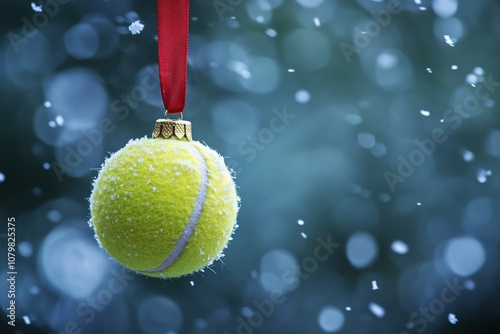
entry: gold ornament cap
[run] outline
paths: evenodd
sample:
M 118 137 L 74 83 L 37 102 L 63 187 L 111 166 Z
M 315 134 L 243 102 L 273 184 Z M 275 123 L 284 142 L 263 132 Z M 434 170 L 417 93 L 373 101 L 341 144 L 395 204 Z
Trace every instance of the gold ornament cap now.
M 192 141 L 192 127 L 191 122 L 180 119 L 176 120 L 170 119 L 157 119 L 155 125 L 154 130 L 152 136 L 154 138 L 163 138 L 167 139 L 172 138 L 182 139 L 184 138 L 188 140 L 188 141 Z

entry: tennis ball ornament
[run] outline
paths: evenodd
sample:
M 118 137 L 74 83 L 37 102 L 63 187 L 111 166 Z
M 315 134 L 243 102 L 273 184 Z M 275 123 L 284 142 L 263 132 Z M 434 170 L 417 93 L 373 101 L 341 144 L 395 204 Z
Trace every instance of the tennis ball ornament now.
M 201 270 L 223 256 L 222 251 L 226 247 L 235 227 L 239 203 L 233 178 L 220 154 L 191 138 L 191 123 L 183 120 L 158 119 L 152 137 L 132 140 L 123 148 L 107 158 L 94 182 L 90 200 L 91 218 L 89 224 L 94 230 L 98 243 L 115 260 L 130 269 L 145 275 L 164 278 L 178 277 Z

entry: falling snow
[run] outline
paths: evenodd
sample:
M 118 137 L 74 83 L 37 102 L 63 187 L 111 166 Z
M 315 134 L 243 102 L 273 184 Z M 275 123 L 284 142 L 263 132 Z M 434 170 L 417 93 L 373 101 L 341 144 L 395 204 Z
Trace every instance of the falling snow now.
M 420 110 L 420 114 L 424 116 L 430 116 L 430 112 L 425 110 Z
M 144 28 L 144 25 L 139 21 L 141 20 L 138 20 L 131 23 L 128 28 L 132 35 L 140 34 Z
M 63 116 L 59 115 L 58 114 L 55 118 L 55 122 L 58 126 L 62 126 L 64 124 L 64 120 Z
M 462 149 L 462 152 L 461 152 L 463 160 L 467 162 L 469 162 L 474 161 L 475 157 L 474 153 L 469 150 L 466 149 Z
M 247 79 L 251 78 L 252 76 L 252 74 L 250 73 L 246 64 L 242 62 L 236 61 L 232 61 L 229 66 L 235 73 L 239 74 L 242 78 Z
M 277 35 L 277 34 L 276 30 L 270 28 L 266 30 L 266 34 L 270 37 L 276 37 Z
M 486 183 L 487 181 L 487 177 L 492 175 L 492 174 L 491 170 L 479 169 L 477 173 L 477 179 L 479 183 Z
M 32 10 L 35 12 L 41 12 L 43 11 L 42 6 L 43 5 L 38 5 L 38 6 L 33 2 L 32 1 L 31 6 Z
M 466 76 L 466 82 L 469 84 L 473 85 L 477 83 L 478 81 L 478 77 L 474 74 L 471 73 Z
M 407 244 L 400 240 L 396 240 L 392 242 L 391 247 L 392 251 L 393 251 L 398 254 L 406 254 L 409 250 L 409 248 Z
M 455 325 L 458 321 L 458 320 L 455 315 L 456 314 L 451 313 L 450 312 L 448 316 L 448 320 L 451 324 Z
M 453 41 L 449 35 L 444 35 L 444 39 L 446 43 L 447 44 L 451 46 L 452 47 L 454 47 L 455 46 Z
M 383 307 L 376 303 L 372 302 L 370 302 L 368 306 L 370 310 L 376 317 L 380 318 L 384 317 L 385 313 L 385 309 Z
M 242 152 L 261 154 L 237 182 L 242 192 L 260 199 L 255 180 L 264 177 L 266 194 L 272 201 L 241 213 L 240 221 L 253 220 L 256 225 L 240 237 L 229 262 L 213 268 L 226 277 L 239 270 L 243 278 L 227 284 L 214 284 L 209 303 L 197 303 L 198 294 L 192 294 L 192 304 L 205 306 L 215 312 L 193 309 L 194 319 L 176 300 L 167 298 L 164 282 L 148 292 L 156 299 L 140 298 L 130 310 L 129 331 L 177 333 L 183 329 L 182 319 L 191 319 L 196 332 L 208 331 L 215 318 L 218 326 L 238 331 L 236 317 L 241 314 L 247 323 L 255 320 L 258 309 L 250 301 L 266 299 L 273 290 L 290 291 L 282 275 L 297 267 L 290 277 L 297 278 L 302 260 L 315 254 L 316 247 L 351 234 L 366 233 L 349 252 L 338 251 L 328 260 L 330 267 L 342 268 L 345 255 L 355 270 L 324 270 L 299 288 L 306 298 L 318 299 L 314 310 L 327 306 L 321 321 L 314 325 L 315 311 L 291 320 L 311 324 L 326 333 L 364 332 L 388 333 L 395 323 L 394 332 L 420 328 L 407 320 L 442 289 L 442 283 L 428 284 L 445 271 L 462 277 L 464 289 L 479 302 L 488 301 L 488 289 L 468 277 L 493 277 L 495 268 L 487 265 L 500 231 L 489 223 L 497 218 L 496 201 L 498 195 L 494 161 L 500 157 L 500 131 L 496 125 L 497 92 L 488 91 L 489 76 L 496 74 L 494 29 L 482 23 L 471 28 L 469 22 L 486 22 L 492 15 L 483 1 L 463 19 L 464 7 L 459 0 L 409 0 L 402 10 L 416 20 L 392 18 L 389 26 L 377 35 L 357 14 L 361 10 L 385 13 L 384 0 L 352 1 L 339 6 L 323 0 L 295 0 L 293 6 L 277 1 L 249 1 L 224 14 L 224 21 L 193 16 L 189 58 L 190 74 L 200 86 L 190 94 L 193 101 L 210 102 L 206 115 L 223 147 L 236 147 L 236 160 L 246 161 Z M 119 112 L 115 125 L 124 127 L 109 140 L 101 142 L 70 171 L 58 171 L 59 166 L 72 160 L 67 148 L 85 150 L 82 134 L 90 134 L 106 115 L 113 99 L 120 99 L 117 110 L 135 102 L 152 107 L 130 113 L 132 118 L 150 119 L 161 102 L 160 94 L 141 94 L 134 85 L 157 84 L 158 66 L 140 57 L 157 50 L 158 37 L 149 24 L 155 13 L 141 10 L 145 24 L 134 10 L 139 2 L 134 1 L 115 18 L 97 7 L 89 16 L 78 5 L 73 16 L 60 16 L 45 28 L 16 56 L 14 40 L 1 58 L 9 72 L 3 80 L 16 97 L 31 91 L 32 100 L 8 102 L 4 108 L 15 111 L 26 104 L 35 121 L 23 126 L 22 131 L 35 129 L 12 152 L 29 165 L 31 184 L 18 196 L 14 192 L 11 201 L 29 206 L 36 194 L 37 208 L 29 213 L 52 226 L 46 232 L 32 235 L 33 253 L 46 261 L 30 264 L 53 289 L 27 281 L 27 297 L 51 295 L 84 300 L 103 285 L 116 264 L 97 244 L 70 226 L 74 217 L 86 218 L 88 204 L 50 190 L 58 188 L 57 173 L 83 181 L 75 192 L 89 191 L 84 183 L 95 177 L 106 154 L 129 135 L 130 118 L 120 125 L 125 113 Z M 141 199 L 140 217 L 125 215 L 120 223 L 120 205 L 106 207 L 103 219 L 125 227 L 116 233 L 105 229 L 95 234 L 112 242 L 124 241 L 130 247 L 122 255 L 139 263 L 137 240 L 142 225 L 164 220 L 166 225 L 155 227 L 148 240 L 169 237 L 171 220 L 155 213 L 162 195 L 176 180 L 187 179 L 186 188 L 190 192 L 199 185 L 185 165 L 149 164 L 159 157 L 133 157 L 124 169 L 128 176 L 108 179 L 118 188 L 105 195 L 117 205 L 134 197 Z M 414 140 L 425 144 L 438 126 L 449 139 L 420 167 L 416 167 L 394 191 L 383 182 L 385 169 L 400 175 L 398 155 L 417 162 Z M 46 1 L 24 2 L 15 17 L 27 17 L 32 24 L 52 10 Z M 466 320 L 463 305 L 450 305 L 433 325 L 462 326 Z M 457 113 L 447 113 L 457 103 L 467 106 L 475 92 L 484 93 L 477 106 L 477 117 L 459 119 Z M 33 325 L 50 316 L 50 306 L 37 313 L 36 307 L 18 314 L 21 326 Z M 370 48 L 340 57 L 338 35 L 350 45 L 363 39 L 370 42 Z M 0 175 L 0 189 L 16 185 L 24 176 L 6 167 Z M 224 209 L 214 209 L 207 228 L 212 232 L 229 213 Z M 343 281 L 359 284 L 361 295 L 343 293 Z M 282 119 L 272 114 L 273 104 L 290 104 Z M 468 51 L 473 52 L 478 40 L 484 52 L 467 63 Z M 279 328 L 281 319 L 275 316 L 264 319 L 269 328 Z M 211 256 L 192 243 L 192 253 L 204 260 Z M 224 238 L 214 238 L 214 244 L 221 245 L 229 236 L 231 229 L 223 228 Z M 414 47 L 388 41 L 401 39 L 401 30 Z M 224 190 L 217 189 L 215 207 L 222 207 Z M 425 35 L 419 30 L 426 19 L 434 22 Z M 474 247 L 451 247 L 465 237 Z M 481 319 L 481 309 L 469 309 L 470 319 Z M 372 265 L 378 261 L 394 263 L 389 269 Z M 141 101 L 120 101 L 123 96 L 141 96 Z M 294 298 L 286 308 L 300 308 L 300 299 Z M 269 219 L 289 222 L 266 228 Z M 158 197 L 141 197 L 140 186 Z M 412 220 L 425 233 L 412 233 Z M 306 219 L 287 218 L 293 210 Z M 230 294 L 236 302 L 229 307 L 225 299 Z M 286 168 L 270 168 L 280 160 Z M 183 283 L 195 287 L 194 276 Z M 95 319 L 96 329 L 107 319 Z M 98 64 L 110 67 L 104 75 Z M 354 87 L 367 86 L 361 95 Z M 18 254 L 27 254 L 22 242 Z M 210 272 L 204 280 L 217 280 Z M 154 281 L 140 279 L 135 285 Z M 192 11 L 202 13 L 203 4 Z M 281 186 L 288 181 L 291 192 Z M 211 98 L 210 91 L 223 92 Z M 49 28 L 57 22 L 62 29 Z M 253 252 L 239 252 L 249 246 Z M 148 321 L 154 315 L 159 324 Z M 453 133 L 455 124 L 463 126 Z M 140 180 L 140 172 L 149 174 Z M 381 120 L 389 125 L 381 128 Z

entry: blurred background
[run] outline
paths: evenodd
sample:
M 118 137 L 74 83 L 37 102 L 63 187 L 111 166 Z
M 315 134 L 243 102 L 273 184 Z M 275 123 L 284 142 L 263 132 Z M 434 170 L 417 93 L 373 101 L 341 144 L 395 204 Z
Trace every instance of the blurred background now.
M 163 111 L 157 77 L 156 2 L 132 0 L 47 0 L 39 1 L 1 1 L 0 87 L 1 97 L 0 220 L 2 333 L 357 333 L 500 333 L 500 182 L 498 164 L 500 156 L 500 66 L 500 3 L 493 0 L 389 0 L 241 0 L 191 1 L 188 95 L 184 117 L 193 123 L 194 137 L 219 151 L 236 174 L 241 204 L 237 230 L 223 260 L 201 273 L 171 281 L 148 278 L 124 270 L 99 248 L 88 225 L 91 183 L 105 157 L 124 146 L 129 139 L 149 135 Z M 16 327 L 8 326 L 7 224 L 14 217 L 16 226 Z M 133 24 L 141 33 L 132 34 L 128 26 Z

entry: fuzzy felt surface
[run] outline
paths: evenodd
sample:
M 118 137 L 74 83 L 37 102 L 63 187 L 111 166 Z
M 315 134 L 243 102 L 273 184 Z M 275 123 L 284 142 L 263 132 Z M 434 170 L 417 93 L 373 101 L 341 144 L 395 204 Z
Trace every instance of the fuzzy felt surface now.
M 107 158 L 95 182 L 90 199 L 91 219 L 89 223 L 94 229 L 96 238 L 101 246 L 117 261 L 128 268 L 147 275 L 166 278 L 182 276 L 200 270 L 220 257 L 233 232 L 239 204 L 234 181 L 221 156 L 216 152 L 201 143 L 170 139 L 153 139 L 144 138 L 130 141 L 125 147 Z M 186 232 L 187 225 L 196 208 L 197 201 L 202 211 L 194 218 L 196 223 L 185 244 L 173 263 L 159 271 L 150 271 L 162 266 Z M 203 178 L 207 182 L 203 196 L 199 196 Z M 202 176 L 203 166 L 208 175 Z

